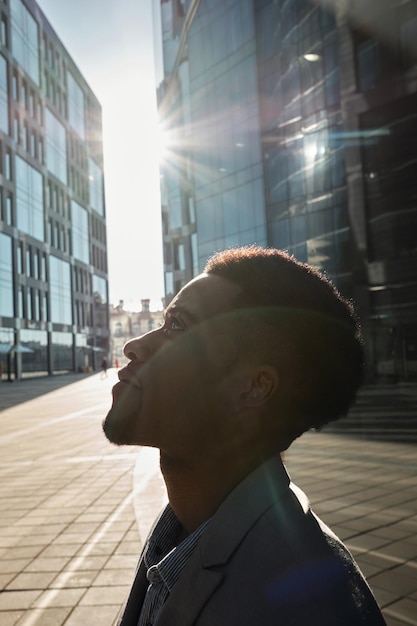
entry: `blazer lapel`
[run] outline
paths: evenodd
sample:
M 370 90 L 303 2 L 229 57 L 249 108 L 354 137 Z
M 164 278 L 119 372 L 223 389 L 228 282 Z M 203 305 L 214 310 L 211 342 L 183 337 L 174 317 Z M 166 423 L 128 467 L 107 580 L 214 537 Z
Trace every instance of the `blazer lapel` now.
M 137 626 L 140 613 L 146 593 L 149 584 L 146 577 L 146 568 L 143 559 L 143 554 L 142 554 L 132 587 L 126 603 L 121 612 L 116 626 Z
M 221 584 L 223 577 L 223 573 L 216 571 L 202 568 L 200 556 L 197 549 L 190 558 L 190 560 L 180 579 L 173 589 L 156 620 L 155 626 L 171 626 L 175 625 L 188 626 L 192 626 L 196 621 L 200 612 L 216 589 Z

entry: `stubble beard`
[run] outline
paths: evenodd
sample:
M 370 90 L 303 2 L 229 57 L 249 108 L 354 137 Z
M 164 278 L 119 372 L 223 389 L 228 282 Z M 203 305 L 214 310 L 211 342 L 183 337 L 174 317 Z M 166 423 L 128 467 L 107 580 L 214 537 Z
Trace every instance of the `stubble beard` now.
M 113 403 L 111 408 L 103 421 L 102 426 L 106 438 L 112 443 L 119 445 L 137 445 L 138 443 L 135 439 L 135 435 L 141 407 L 141 391 L 134 387 L 127 385 L 123 392 L 117 395 L 113 391 Z

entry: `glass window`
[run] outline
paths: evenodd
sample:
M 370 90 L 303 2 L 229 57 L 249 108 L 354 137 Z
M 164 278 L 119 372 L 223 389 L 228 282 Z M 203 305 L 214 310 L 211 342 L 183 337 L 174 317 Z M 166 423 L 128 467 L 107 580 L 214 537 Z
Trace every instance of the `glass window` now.
M 20 333 L 20 341 L 22 346 L 29 348 L 32 352 L 22 354 L 22 365 L 23 371 L 28 372 L 36 371 L 37 372 L 45 372 L 48 370 L 47 361 L 47 331 L 37 330 L 22 329 Z
M 108 308 L 107 285 L 107 281 L 103 278 L 93 274 L 92 281 L 94 304 L 94 310 L 93 314 L 94 318 L 94 324 L 95 328 L 108 329 Z
M 103 278 L 93 274 L 93 294 L 95 299 L 100 301 L 100 303 L 107 303 L 108 300 L 107 295 L 107 281 Z
M 53 372 L 73 370 L 73 335 L 69 332 L 52 332 L 52 362 Z
M 7 149 L 5 155 L 5 168 L 4 172 L 6 180 L 11 180 L 12 176 L 11 167 L 11 153 L 9 149 Z
M 14 333 L 13 329 L 5 328 L 0 327 L 0 362 L 3 366 L 3 373 L 6 373 L 7 369 L 7 360 L 6 353 L 14 343 Z M 1 373 L 0 375 L 0 382 L 1 380 Z
M 185 251 L 184 244 L 180 243 L 181 244 L 175 244 L 174 250 L 175 258 L 175 269 L 180 270 L 185 270 L 186 268 L 185 255 Z
M 43 177 L 39 172 L 20 157 L 16 155 L 16 205 L 17 227 L 24 232 L 41 241 L 44 240 L 43 188 Z
M 7 27 L 6 18 L 2 17 L 0 25 L 0 40 L 1 44 L 5 47 L 7 47 L 8 43 L 7 42 Z
M 193 233 L 191 236 L 191 247 L 192 263 L 193 275 L 197 275 L 199 271 L 198 262 L 198 237 L 197 233 Z
M 7 317 L 13 317 L 13 290 L 12 267 L 12 244 L 11 237 L 3 233 L 0 233 L 0 315 Z
M 104 209 L 103 186 L 103 175 L 101 170 L 99 166 L 89 157 L 89 183 L 90 201 L 90 205 L 99 215 L 104 216 Z
M 124 335 L 123 328 L 123 326 L 121 322 L 116 322 L 114 328 L 114 336 L 118 338 L 125 336 Z
M 72 209 L 72 252 L 74 257 L 87 264 L 89 263 L 89 239 L 88 216 L 87 210 L 74 201 L 73 200 L 71 205 Z
M 400 26 L 400 43 L 403 60 L 406 66 L 417 64 L 417 49 L 415 41 L 417 29 L 417 16 L 411 16 Z
M 10 194 L 8 194 L 6 198 L 6 223 L 10 225 L 13 225 L 12 214 L 12 198 Z
M 38 37 L 38 27 L 36 22 L 21 0 L 10 0 L 11 16 L 11 22 L 12 52 L 15 58 L 35 83 L 39 86 L 39 60 Z
M 48 108 L 46 111 L 45 116 L 46 138 L 46 163 L 48 170 L 62 182 L 67 185 L 67 157 L 66 132 L 64 127 Z
M 374 88 L 380 74 L 379 46 L 377 42 L 372 40 L 368 40 L 359 44 L 357 54 L 359 89 L 364 92 L 368 91 Z
M 84 100 L 84 93 L 69 71 L 67 73 L 67 82 L 68 104 L 68 120 L 73 129 L 77 132 L 79 136 L 83 139 L 85 138 Z
M 8 95 L 7 72 L 7 65 L 6 61 L 2 55 L 0 55 L 0 130 L 7 134 L 9 130 L 8 117 Z
M 165 291 L 166 295 L 172 295 L 174 292 L 174 288 L 173 273 L 171 272 L 166 272 L 165 275 Z
M 56 323 L 67 324 L 72 324 L 72 307 L 71 290 L 70 267 L 69 263 L 51 255 L 49 258 L 50 293 L 51 321 Z
M 13 120 L 13 137 L 15 142 L 18 143 L 19 143 L 20 133 L 20 128 L 19 119 L 16 113 Z

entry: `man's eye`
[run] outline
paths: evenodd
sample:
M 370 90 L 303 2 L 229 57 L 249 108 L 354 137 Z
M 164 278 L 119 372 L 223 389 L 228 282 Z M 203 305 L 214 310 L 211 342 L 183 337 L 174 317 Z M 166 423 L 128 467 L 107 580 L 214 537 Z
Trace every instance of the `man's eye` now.
M 184 326 L 182 324 L 177 318 L 173 317 L 171 318 L 170 319 L 170 330 L 184 330 Z

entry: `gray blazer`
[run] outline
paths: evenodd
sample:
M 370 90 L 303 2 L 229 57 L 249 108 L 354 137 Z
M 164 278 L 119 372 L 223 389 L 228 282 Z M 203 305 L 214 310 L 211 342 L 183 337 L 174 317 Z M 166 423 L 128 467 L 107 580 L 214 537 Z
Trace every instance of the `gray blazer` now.
M 312 512 L 305 494 L 291 483 L 279 455 L 260 466 L 234 489 L 215 514 L 158 616 L 154 626 L 320 626 L 383 626 L 385 622 L 365 580 L 347 549 L 325 525 Z M 118 626 L 136 626 L 147 587 L 146 570 L 141 556 L 133 585 L 126 604 L 117 622 Z

